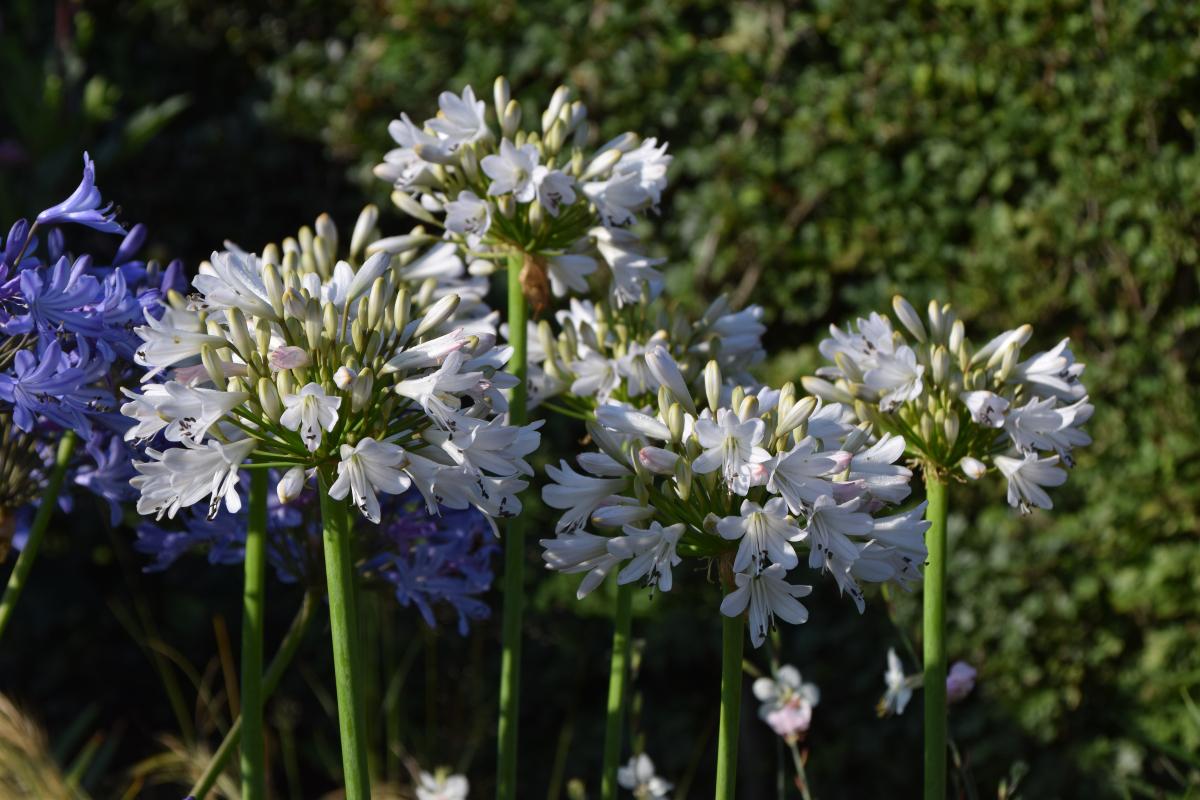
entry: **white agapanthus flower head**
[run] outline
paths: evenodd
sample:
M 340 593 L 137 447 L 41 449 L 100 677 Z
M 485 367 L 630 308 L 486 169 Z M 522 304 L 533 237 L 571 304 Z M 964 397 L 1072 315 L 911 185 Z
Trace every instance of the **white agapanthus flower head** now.
M 782 665 L 772 677 L 757 678 L 752 687 L 755 697 L 760 701 L 759 716 L 777 735 L 790 742 L 798 741 L 808 730 L 811 724 L 814 707 L 820 702 L 820 692 L 815 684 L 804 682 L 798 670 L 793 665 Z
M 1082 428 L 1094 411 L 1080 378 L 1085 366 L 1076 362 L 1065 338 L 1050 350 L 1022 360 L 1021 351 L 1033 334 L 1028 324 L 1001 334 L 977 349 L 966 338 L 964 325 L 948 304 L 930 303 L 925 320 L 899 295 L 892 300 L 898 327 L 887 317 L 874 313 L 844 330 L 832 325 L 830 338 L 821 341 L 820 351 L 831 363 L 803 381 L 805 388 L 823 399 L 848 404 L 860 419 L 904 440 L 909 455 L 936 471 L 960 470 L 968 479 L 977 480 L 993 466 L 1008 480 L 1008 502 L 1026 514 L 1034 507 L 1052 509 L 1052 500 L 1043 487 L 1061 485 L 1074 464 L 1073 451 L 1092 442 Z
M 551 481 L 543 490 L 544 503 L 561 511 L 555 537 L 541 540 L 548 569 L 586 575 L 578 590 L 581 597 L 615 572 L 619 584 L 638 582 L 659 591 L 670 591 L 683 558 L 715 559 L 727 591 L 720 608 L 727 617 L 748 614 L 751 641 L 760 647 L 777 618 L 798 625 L 809 615 L 800 600 L 812 587 L 789 581 L 789 571 L 802 568 L 829 574 L 862 611 L 865 600 L 858 581 L 908 583 L 918 578 L 925 558 L 923 506 L 891 514 L 884 511 L 907 497 L 910 470 L 893 462 L 904 453 L 903 441 L 894 437 L 873 438 L 869 424 L 855 426 L 844 421 L 844 410 L 821 407 L 817 398 L 798 398 L 791 383 L 780 390 L 726 385 L 715 360 L 705 366 L 697 389 L 663 346 L 650 359 L 659 384 L 654 402 L 641 405 L 612 400 L 598 404 L 588 430 L 596 448 L 577 457 L 578 471 L 566 462 L 546 470 Z
M 555 92 L 536 127 L 522 125 L 522 108 L 501 76 L 494 84 L 494 119 L 469 85 L 458 95 L 446 91 L 439 96 L 439 113 L 418 126 L 404 113 L 388 127 L 396 146 L 375 169 L 376 175 L 394 184 L 393 202 L 411 216 L 444 230 L 446 238 L 470 253 L 480 273 L 504 265 L 521 271 L 521 283 L 534 308 L 540 310 L 554 297 L 585 293 L 593 276 L 617 307 L 655 296 L 662 290 L 661 259 L 647 257 L 637 236 L 628 229 L 644 212 L 658 210 L 671 160 L 666 144 L 627 133 L 593 150 L 588 147 L 587 109 L 562 86 Z
M 276 468 L 283 476 L 275 492 L 283 502 L 291 501 L 315 478 L 332 499 L 345 499 L 372 522 L 380 522 L 379 495 L 419 489 L 431 511 L 475 505 L 490 517 L 516 515 L 530 469 L 524 458 L 538 446 L 537 424 L 520 428 L 506 425 L 504 391 L 516 381 L 503 370 L 510 348 L 497 346 L 494 320 L 454 250 L 440 244 L 419 253 L 429 239 L 418 234 L 401 241 L 380 239 L 375 228 L 378 213 L 369 206 L 359 218 L 345 258 L 338 258 L 338 231 L 326 215 L 280 246 L 268 245 L 260 256 L 229 245 L 201 266 L 188 299 L 173 293 L 163 317 L 135 330 L 143 340 L 135 359 L 149 371 L 141 393 L 129 392 L 122 412 L 136 421 L 126 438 L 154 442 L 132 483 L 139 490 L 138 511 L 162 518 L 205 499 L 213 516 L 223 502 L 232 513 L 240 508 L 238 470 Z M 455 130 L 468 142 L 466 118 L 454 118 Z
M 553 319 L 529 324 L 530 358 L 529 375 L 531 403 L 549 400 L 576 415 L 590 415 L 598 403 L 615 400 L 641 405 L 654 402 L 662 387 L 691 414 L 696 411 L 691 394 L 704 389 L 704 366 L 715 360 L 729 384 L 749 385 L 754 382 L 749 370 L 764 360 L 762 309 L 756 305 L 734 312 L 726 298 L 720 297 L 696 320 L 660 300 L 644 304 L 619 306 L 571 298 L 567 307 L 556 312 Z
M 629 762 L 618 769 L 617 780 L 619 786 L 630 791 L 636 800 L 668 800 L 673 785 L 656 774 L 654 762 L 643 752 L 630 758 Z

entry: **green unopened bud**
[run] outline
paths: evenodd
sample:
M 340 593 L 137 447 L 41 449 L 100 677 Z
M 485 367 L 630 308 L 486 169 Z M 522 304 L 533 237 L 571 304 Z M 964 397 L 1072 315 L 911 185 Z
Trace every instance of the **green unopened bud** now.
M 315 223 L 315 228 L 317 235 L 317 240 L 322 241 L 332 259 L 332 254 L 336 254 L 338 239 L 338 233 L 336 225 L 331 216 L 327 213 L 322 213 L 318 217 Z
M 946 444 L 948 448 L 953 447 L 959 433 L 960 427 L 960 420 L 956 413 L 947 416 L 944 423 L 943 428 L 946 440 Z
M 552 124 L 546 134 L 545 141 L 545 146 L 547 154 L 552 156 L 557 154 L 561 150 L 565 140 L 566 132 L 566 125 L 560 118 Z
M 544 132 L 548 132 L 557 120 L 562 109 L 568 102 L 570 98 L 570 90 L 565 86 L 559 86 L 555 91 L 548 105 L 541 118 L 541 127 Z
M 962 319 L 956 319 L 950 329 L 950 333 L 948 339 L 948 351 L 954 358 L 956 362 L 962 362 L 966 356 L 963 346 L 965 338 L 965 327 Z
M 920 432 L 923 442 L 928 443 L 932 441 L 935 428 L 934 418 L 927 413 L 921 416 L 920 421 Z
M 458 307 L 460 300 L 459 295 L 451 293 L 443 297 L 426 310 L 413 335 L 415 339 L 436 328 L 448 319 Z
M 681 442 L 684 434 L 686 417 L 683 407 L 677 403 L 672 403 L 668 406 L 664 416 L 673 441 L 677 442 Z M 662 399 L 660 396 L 660 403 Z
M 382 277 L 378 277 L 373 283 L 367 298 L 366 315 L 368 329 L 377 330 L 381 322 L 386 303 L 385 293 L 386 289 L 386 280 Z
M 675 463 L 675 490 L 680 499 L 686 502 L 691 492 L 693 477 L 692 469 L 688 460 L 684 458 L 678 458 Z
M 371 401 L 374 381 L 372 370 L 368 367 L 360 371 L 352 384 L 351 393 L 351 406 L 353 411 L 358 412 L 367 407 Z
M 856 383 L 862 383 L 864 379 L 861 371 L 856 361 L 850 357 L 846 352 L 838 351 L 835 355 L 835 362 L 849 381 Z
M 996 380 L 1001 383 L 1006 382 L 1010 377 L 1015 366 L 1019 351 L 1018 347 L 1014 344 L 1003 351 L 1004 355 L 1001 361 L 1001 365 L 996 376 Z
M 493 83 L 493 96 L 495 113 L 498 120 L 502 119 L 508 105 L 512 98 L 510 84 L 504 76 L 498 76 Z
M 274 264 L 266 264 L 262 270 L 262 276 L 267 298 L 277 317 L 283 318 L 284 314 L 283 298 L 284 286 L 278 270 Z
M 827 402 L 837 402 L 850 405 L 854 403 L 854 397 L 847 391 L 823 379 L 811 376 L 806 376 L 801 379 L 801 384 L 807 393 Z
M 314 240 L 314 257 L 317 269 L 323 280 L 327 280 L 331 277 L 334 264 L 334 254 L 330 249 L 329 243 L 323 236 L 317 236 Z
M 269 243 L 264 246 L 260 259 L 265 264 L 269 263 L 279 265 L 281 260 L 281 253 L 278 246 L 274 243 Z
M 808 396 L 790 404 L 786 412 L 781 414 L 776 430 L 776 435 L 781 437 L 786 435 L 806 423 L 816 407 L 817 401 L 815 397 Z
M 410 292 L 408 288 L 401 288 L 397 293 L 392 310 L 393 323 L 396 331 L 402 332 L 407 326 L 410 318 L 411 296 Z
M 475 183 L 480 182 L 482 178 L 479 167 L 479 161 L 474 145 L 467 145 L 459 148 L 459 165 L 465 178 L 469 181 Z
M 590 161 L 580 178 L 580 181 L 587 181 L 597 177 L 608 174 L 624 154 L 619 150 L 611 149 L 613 150 L 607 150 L 599 154 Z
M 363 352 L 365 349 L 367 338 L 367 329 L 364 322 L 364 319 L 360 316 L 353 321 L 350 326 L 351 340 L 356 351 Z
M 928 307 L 928 315 L 930 323 L 930 332 L 932 337 L 935 341 L 943 339 L 945 333 L 943 315 L 941 307 L 936 300 L 931 300 Z
M 401 254 L 438 241 L 436 237 L 421 233 L 381 238 L 367 246 L 365 253 L 369 256 L 379 252 L 384 252 L 394 255 Z
M 307 306 L 307 302 L 301 294 L 290 288 L 283 293 L 283 308 L 286 316 L 289 317 L 303 319 L 306 313 Z
M 947 349 L 941 345 L 937 345 L 933 351 L 931 361 L 931 370 L 933 381 L 936 385 L 945 385 L 949 372 L 950 358 Z
M 433 214 L 406 192 L 397 189 L 390 196 L 392 203 L 407 215 L 427 223 L 436 224 L 437 220 Z M 369 244 L 364 246 L 369 248 Z
M 500 116 L 500 123 L 502 136 L 513 140 L 516 135 L 520 126 L 522 115 L 521 107 L 517 101 L 514 99 L 508 102 L 505 107 L 503 112 Z
M 706 398 L 709 409 L 715 414 L 720 405 L 721 396 L 722 380 L 720 368 L 716 361 L 709 361 L 705 368 L 704 379 Z
M 263 411 L 272 422 L 278 422 L 283 410 L 279 392 L 274 381 L 266 377 L 261 377 L 257 383 L 257 392 L 260 405 Z
M 868 422 L 863 422 L 859 423 L 847 436 L 841 448 L 849 453 L 857 453 L 867 442 L 871 434 L 873 426 Z
M 302 226 L 297 235 L 297 239 L 301 253 L 311 253 L 314 248 L 313 242 L 315 237 L 313 231 L 307 226 Z
M 226 390 L 226 378 L 223 367 L 214 347 L 206 344 L 201 347 L 201 357 L 203 365 L 213 384 L 219 390 Z
M 252 342 L 244 313 L 238 308 L 232 307 L 226 310 L 226 319 L 229 330 L 229 338 L 243 359 L 248 359 L 255 350 Z
M 368 204 L 361 211 L 356 221 L 352 234 L 349 254 L 351 259 L 357 259 L 369 242 L 374 233 L 379 217 L 379 208 L 373 204 Z

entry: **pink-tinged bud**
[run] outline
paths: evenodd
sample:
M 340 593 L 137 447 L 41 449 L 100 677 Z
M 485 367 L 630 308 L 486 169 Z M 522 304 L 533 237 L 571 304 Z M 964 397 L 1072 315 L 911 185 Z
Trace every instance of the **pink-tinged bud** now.
M 641 464 L 650 472 L 661 475 L 674 475 L 676 462 L 680 456 L 670 451 L 662 448 L 647 446 L 639 450 L 638 457 Z
M 355 371 L 343 365 L 334 373 L 333 380 L 338 389 L 343 390 L 347 390 L 353 383 L 358 374 Z
M 304 349 L 296 346 L 281 346 L 272 351 L 268 357 L 269 364 L 275 371 L 305 367 L 312 363 L 309 355 Z
M 844 471 L 849 468 L 853 455 L 852 453 L 845 450 L 828 452 L 819 454 L 829 458 L 834 462 L 835 466 L 831 471 L 835 473 L 839 473 Z
M 951 666 L 946 679 L 947 700 L 952 703 L 960 701 L 967 697 L 974 688 L 977 671 L 964 661 L 957 661 Z
M 971 480 L 976 480 L 983 476 L 987 471 L 987 467 L 983 462 L 971 457 L 965 457 L 960 461 L 960 466 L 964 474 Z

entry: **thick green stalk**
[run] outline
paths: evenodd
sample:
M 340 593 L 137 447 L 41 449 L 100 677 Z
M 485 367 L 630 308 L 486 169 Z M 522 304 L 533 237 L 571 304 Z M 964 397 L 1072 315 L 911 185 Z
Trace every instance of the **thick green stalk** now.
M 716 785 L 715 800 L 735 800 L 742 674 L 743 648 L 745 614 L 740 614 L 734 617 L 722 616 L 722 667 L 720 717 L 718 744 Z
M 241 767 L 243 800 L 266 800 L 265 742 L 263 719 L 263 660 L 265 581 L 268 475 L 266 470 L 251 471 L 247 532 L 245 546 L 241 670 L 242 728 Z
M 75 431 L 67 430 L 61 438 L 58 446 L 55 464 L 41 498 L 25 545 L 10 576 L 0 604 L 0 639 L 2 639 L 37 556 L 40 545 L 56 504 L 63 480 L 77 441 Z
M 355 577 L 351 544 L 351 532 L 347 503 L 329 497 L 330 478 L 322 471 L 320 491 L 324 546 L 336 689 L 346 800 L 369 800 L 370 795 L 364 719 L 360 685 L 361 670 L 355 662 L 358 649 L 355 610 Z
M 617 604 L 614 619 L 614 628 L 611 660 L 601 792 L 603 800 L 615 800 L 618 794 L 617 775 L 621 754 L 622 735 L 624 731 L 627 701 L 631 639 L 632 603 L 634 584 L 630 583 L 618 587 Z
M 947 666 L 945 642 L 946 521 L 947 517 L 946 486 L 945 479 L 935 468 L 927 466 L 924 471 L 928 504 L 925 517 L 932 523 L 926 535 L 928 558 L 924 576 L 924 622 L 923 626 L 924 668 L 923 680 L 925 740 L 924 765 L 924 800 L 944 800 L 946 788 L 947 719 L 946 702 L 946 682 Z
M 262 682 L 262 696 L 265 701 L 276 689 L 286 669 L 293 659 L 314 616 L 317 600 L 313 594 L 308 593 L 273 659 L 267 669 Z M 190 791 L 189 795 L 201 800 L 210 792 L 241 740 L 243 721 L 240 715 L 233 723 L 202 775 Z
M 505 534 L 505 571 L 503 579 L 502 655 L 499 700 L 497 800 L 517 800 L 517 756 L 521 645 L 524 579 L 524 525 L 520 515 L 507 520 Z M 517 379 L 509 405 L 510 424 L 524 425 L 527 417 L 526 361 L 527 357 L 527 306 L 520 278 L 524 256 L 517 254 L 508 257 L 508 319 L 509 341 L 514 351 L 507 367 Z

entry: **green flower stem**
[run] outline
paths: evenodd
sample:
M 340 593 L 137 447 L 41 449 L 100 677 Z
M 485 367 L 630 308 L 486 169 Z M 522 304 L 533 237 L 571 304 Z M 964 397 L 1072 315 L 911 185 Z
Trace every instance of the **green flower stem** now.
M 612 648 L 601 791 L 603 800 L 615 800 L 618 794 L 617 775 L 621 754 L 622 736 L 624 729 L 627 703 L 631 638 L 633 583 L 618 586 L 617 605 L 614 618 L 614 628 Z
M 524 525 L 521 516 L 508 519 L 505 532 L 505 571 L 503 579 L 503 602 L 501 680 L 499 699 L 497 800 L 516 800 L 519 696 L 524 579 Z M 508 259 L 508 321 L 509 341 L 514 351 L 507 367 L 518 380 L 509 402 L 509 416 L 511 425 L 524 425 L 527 418 L 527 307 L 520 276 L 523 265 L 523 255 L 515 252 Z
M 739 722 L 742 680 L 743 647 L 745 615 L 740 614 L 734 617 L 722 616 L 722 673 L 715 798 L 719 800 L 736 800 L 736 777 L 738 753 Z
M 296 653 L 315 615 L 317 599 L 313 593 L 307 593 L 300 608 L 262 680 L 262 697 L 264 701 L 273 693 Z M 202 800 L 212 789 L 241 740 L 244 720 L 240 715 L 233 723 L 200 778 L 187 794 Z
M 37 556 L 40 545 L 57 502 L 61 486 L 77 441 L 75 431 L 67 430 L 60 440 L 57 451 L 56 460 L 45 490 L 42 495 L 25 545 L 8 580 L 0 605 L 0 639 L 2 639 Z
M 923 625 L 924 671 L 923 677 L 925 741 L 924 764 L 924 800 L 944 800 L 946 788 L 947 719 L 946 702 L 946 681 L 947 667 L 945 641 L 946 522 L 947 510 L 945 478 L 933 467 L 927 466 L 924 470 L 928 505 L 926 515 L 931 524 L 926 536 L 928 558 L 924 578 L 924 621 Z
M 245 546 L 241 668 L 242 728 L 241 767 L 243 800 L 265 800 L 266 790 L 265 744 L 263 726 L 263 660 L 265 580 L 268 474 L 264 469 L 251 472 L 250 483 L 248 524 Z
M 330 477 L 323 470 L 320 475 L 320 494 L 329 609 L 346 800 L 370 800 L 365 730 L 360 682 L 361 670 L 355 662 L 358 654 L 355 591 L 355 577 L 351 544 L 351 529 L 347 503 L 329 498 Z

